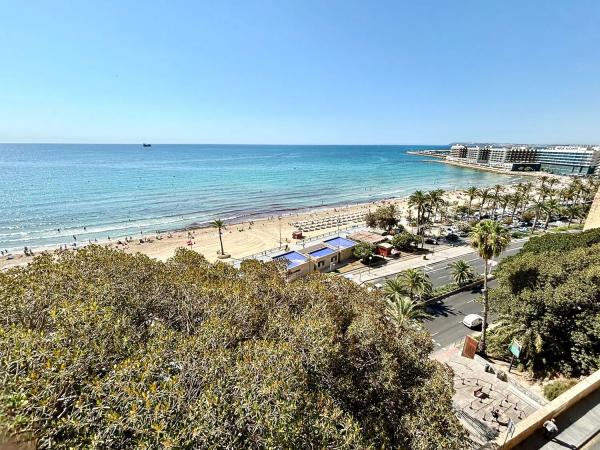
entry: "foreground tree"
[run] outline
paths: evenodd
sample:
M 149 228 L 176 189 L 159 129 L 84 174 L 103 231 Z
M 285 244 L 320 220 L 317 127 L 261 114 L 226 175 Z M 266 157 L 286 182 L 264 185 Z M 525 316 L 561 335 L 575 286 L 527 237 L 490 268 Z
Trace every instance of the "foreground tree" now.
M 389 320 L 383 296 L 360 287 L 343 278 L 316 274 L 289 284 L 279 265 L 245 260 L 239 269 L 223 263 L 211 264 L 195 252 L 183 249 L 165 263 L 100 247 L 90 247 L 71 254 L 38 257 L 30 266 L 0 272 L 0 436 L 32 443 L 39 449 L 98 448 L 106 449 L 211 448 L 325 448 L 348 449 L 381 448 L 428 449 L 463 449 L 464 433 L 452 410 L 452 372 L 428 357 L 432 349 L 430 334 L 404 325 L 400 331 Z
M 488 288 L 489 260 L 500 255 L 510 243 L 510 235 L 507 229 L 497 222 L 492 220 L 483 220 L 474 227 L 471 232 L 471 246 L 478 250 L 479 255 L 484 261 L 484 283 L 483 292 L 484 314 L 482 328 L 481 340 L 479 344 L 480 351 L 485 353 L 486 349 L 486 336 L 489 307 L 488 300 Z
M 488 353 L 498 358 L 509 358 L 507 347 L 515 339 L 522 345 L 521 364 L 534 375 L 540 377 L 559 374 L 569 377 L 586 375 L 600 368 L 600 230 L 589 230 L 596 233 L 566 234 L 554 233 L 531 239 L 519 254 L 504 260 L 495 273 L 499 285 L 490 292 L 490 298 L 499 315 L 498 326 L 488 334 Z

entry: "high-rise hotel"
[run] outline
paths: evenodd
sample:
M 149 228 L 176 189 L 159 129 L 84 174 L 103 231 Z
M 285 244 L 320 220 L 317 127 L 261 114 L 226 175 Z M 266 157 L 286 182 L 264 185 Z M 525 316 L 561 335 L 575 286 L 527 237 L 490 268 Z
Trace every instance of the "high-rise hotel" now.
M 600 146 L 549 146 L 545 147 L 481 145 L 472 146 L 462 145 L 453 145 L 447 158 L 448 160 L 500 168 L 515 171 L 537 171 L 541 170 L 552 173 L 567 175 L 579 175 L 583 176 L 592 175 L 600 176 Z

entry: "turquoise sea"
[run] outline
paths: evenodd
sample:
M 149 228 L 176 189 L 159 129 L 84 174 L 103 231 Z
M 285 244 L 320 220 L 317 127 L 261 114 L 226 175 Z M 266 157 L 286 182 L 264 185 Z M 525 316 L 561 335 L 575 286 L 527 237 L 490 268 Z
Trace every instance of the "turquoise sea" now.
M 210 145 L 154 145 L 149 148 L 132 145 L 0 144 L 0 249 L 21 250 L 25 246 L 35 248 L 73 243 L 75 234 L 78 243 L 85 243 L 90 239 L 106 239 L 162 230 L 171 230 L 204 223 L 215 218 L 237 220 L 250 215 L 267 215 L 316 206 L 355 203 L 407 195 L 417 189 L 452 188 L 510 182 L 513 177 L 441 164 L 419 156 L 407 155 L 406 151 L 438 146 L 318 146 Z

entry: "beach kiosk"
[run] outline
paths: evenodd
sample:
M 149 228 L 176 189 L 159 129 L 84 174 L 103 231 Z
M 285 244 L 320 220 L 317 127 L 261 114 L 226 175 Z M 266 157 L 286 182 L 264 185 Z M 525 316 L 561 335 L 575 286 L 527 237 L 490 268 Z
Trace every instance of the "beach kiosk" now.
M 390 257 L 392 254 L 393 250 L 393 246 L 388 242 L 381 242 L 376 245 L 376 253 L 381 256 L 384 257 Z
M 342 262 L 352 257 L 353 255 L 353 250 L 357 243 L 354 241 L 339 236 L 334 238 L 328 239 L 322 242 L 330 248 L 336 250 L 338 254 L 338 262 Z
M 318 270 L 321 272 L 329 271 L 334 266 L 338 263 L 338 257 L 337 252 L 323 243 L 319 243 L 301 250 L 302 254 L 309 258 L 313 264 L 313 270 Z
M 291 281 L 304 276 L 311 272 L 311 261 L 304 255 L 295 251 L 290 251 L 273 257 L 273 261 L 282 261 L 286 264 L 288 279 Z

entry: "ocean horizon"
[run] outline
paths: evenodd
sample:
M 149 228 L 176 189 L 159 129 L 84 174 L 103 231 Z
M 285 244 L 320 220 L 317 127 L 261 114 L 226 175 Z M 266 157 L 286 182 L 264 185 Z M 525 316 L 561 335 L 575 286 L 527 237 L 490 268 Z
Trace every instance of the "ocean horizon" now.
M 286 213 L 309 208 L 360 203 L 405 196 L 417 190 L 444 189 L 448 190 L 516 181 L 519 177 L 442 164 L 430 158 L 407 154 L 407 150 L 446 149 L 450 146 L 420 145 L 291 145 L 161 144 L 148 147 L 132 144 L 0 144 L 0 248 L 15 252 L 27 247 L 38 249 L 76 242 L 83 244 L 95 239 L 102 240 L 200 226 L 218 218 L 228 221 Z

